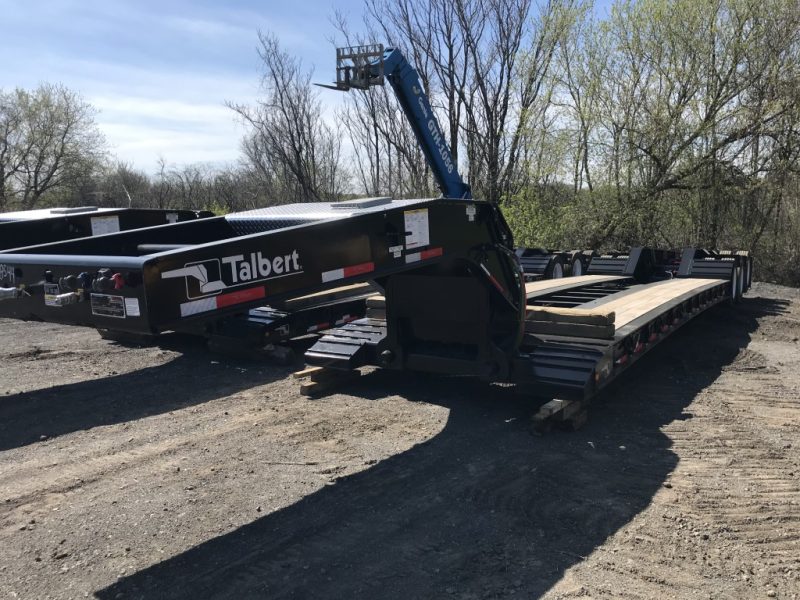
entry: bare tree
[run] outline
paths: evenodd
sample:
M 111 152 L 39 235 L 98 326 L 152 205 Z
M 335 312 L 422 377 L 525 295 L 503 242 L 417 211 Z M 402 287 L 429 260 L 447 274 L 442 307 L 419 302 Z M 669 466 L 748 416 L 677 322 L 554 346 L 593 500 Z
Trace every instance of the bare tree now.
M 466 160 L 461 162 L 477 195 L 495 202 L 514 193 L 523 184 L 526 167 L 522 159 L 530 155 L 526 146 L 531 124 L 541 117 L 549 104 L 546 82 L 557 44 L 569 27 L 574 11 L 574 0 L 554 0 L 535 12 L 533 0 L 434 0 L 423 2 L 416 0 L 366 0 L 366 20 L 369 33 L 402 50 L 415 67 L 447 134 L 450 145 L 456 159 L 466 153 Z M 393 172 L 388 167 L 389 160 L 405 166 L 404 178 L 416 174 L 420 163 L 424 164 L 415 139 L 403 136 L 403 130 L 395 127 L 397 103 L 386 103 L 375 93 L 367 100 L 366 93 L 352 102 L 344 121 L 351 131 L 361 123 L 362 130 L 354 136 L 358 141 L 357 162 L 370 168 L 373 188 L 379 172 Z M 348 39 L 346 21 L 340 17 L 336 24 Z M 414 183 L 429 182 L 431 177 L 427 176 Z
M 229 106 L 252 128 L 243 142 L 243 150 L 246 160 L 276 194 L 273 200 L 279 202 L 321 200 L 335 200 L 341 196 L 344 177 L 341 166 L 341 138 L 325 122 L 318 95 L 311 83 L 311 72 L 302 70 L 302 63 L 281 49 L 277 38 L 273 35 L 259 32 L 259 55 L 263 63 L 262 88 L 263 98 L 253 107 L 229 102 Z

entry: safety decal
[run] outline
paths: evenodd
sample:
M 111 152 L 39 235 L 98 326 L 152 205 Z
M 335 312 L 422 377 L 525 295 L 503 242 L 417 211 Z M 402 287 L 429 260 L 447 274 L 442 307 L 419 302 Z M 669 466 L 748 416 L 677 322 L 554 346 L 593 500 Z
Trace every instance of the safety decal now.
M 123 296 L 99 294 L 92 293 L 90 297 L 91 311 L 93 315 L 107 317 L 124 319 L 126 317 L 125 308 L 125 299 Z
M 115 215 L 111 216 L 91 217 L 91 224 L 92 236 L 100 235 L 119 232 L 120 228 L 119 217 Z
M 415 210 L 404 211 L 404 216 L 406 236 L 405 243 L 406 249 L 411 249 L 426 246 L 430 244 L 428 209 L 419 209 Z
M 57 299 L 59 292 L 59 288 L 58 284 L 48 283 L 44 283 L 44 301 L 46 306 L 59 307 L 60 305 Z
M 15 276 L 15 269 L 12 265 L 0 264 L 0 286 L 14 286 L 16 277 Z
M 367 262 L 328 271 L 322 273 L 322 281 L 323 283 L 356 276 L 371 272 L 375 270 L 375 266 L 374 262 Z
M 201 313 L 234 305 L 261 299 L 266 296 L 266 289 L 263 287 L 257 287 L 248 289 L 225 293 L 180 304 L 181 317 L 186 317 Z
M 437 257 L 442 256 L 443 252 L 443 248 L 439 247 L 435 247 L 415 253 L 407 254 L 405 260 L 407 264 Z
M 127 317 L 138 317 L 141 315 L 140 311 L 140 307 L 138 298 L 125 298 L 124 303 Z

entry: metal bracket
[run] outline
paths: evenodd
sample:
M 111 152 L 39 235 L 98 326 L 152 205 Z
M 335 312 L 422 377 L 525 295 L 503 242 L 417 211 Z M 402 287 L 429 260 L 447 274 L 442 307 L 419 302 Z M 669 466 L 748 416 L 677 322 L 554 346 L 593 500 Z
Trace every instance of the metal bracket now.
M 384 44 L 370 44 L 366 45 L 337 48 L 337 65 L 336 70 L 337 78 L 334 85 L 316 84 L 321 87 L 342 91 L 347 91 L 351 88 L 365 90 L 371 86 L 384 84 Z

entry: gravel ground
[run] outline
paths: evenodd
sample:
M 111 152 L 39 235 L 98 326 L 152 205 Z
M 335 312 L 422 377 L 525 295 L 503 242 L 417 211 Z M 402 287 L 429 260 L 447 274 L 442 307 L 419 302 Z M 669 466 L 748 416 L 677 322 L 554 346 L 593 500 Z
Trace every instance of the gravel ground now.
M 329 397 L 313 400 L 301 397 L 291 368 L 217 358 L 191 339 L 167 335 L 158 348 L 132 348 L 99 339 L 93 330 L 0 320 L 5 343 L 0 352 L 0 598 L 464 598 L 800 598 L 800 291 L 757 283 L 739 307 L 719 306 L 689 324 L 602 394 L 581 432 L 532 436 L 527 421 L 537 404 L 510 389 L 459 379 L 375 371 Z

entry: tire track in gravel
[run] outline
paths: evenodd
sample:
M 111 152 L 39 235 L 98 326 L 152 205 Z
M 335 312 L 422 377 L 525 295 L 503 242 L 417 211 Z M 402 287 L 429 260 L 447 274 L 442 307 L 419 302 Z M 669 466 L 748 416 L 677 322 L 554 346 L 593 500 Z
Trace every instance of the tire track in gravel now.
M 666 532 L 644 512 L 610 540 L 611 551 L 574 569 L 546 597 L 669 598 L 713 597 L 735 599 L 757 597 L 800 598 L 800 388 L 796 367 L 800 362 L 800 344 L 779 344 L 769 339 L 774 327 L 781 331 L 779 339 L 794 339 L 795 333 L 786 329 L 786 323 L 798 323 L 794 318 L 776 317 L 774 323 L 762 317 L 759 334 L 686 409 L 692 417 L 667 424 L 664 429 L 680 462 L 647 512 L 662 517 Z M 602 585 L 593 585 L 587 573 L 599 570 Z M 704 360 L 692 361 L 691 352 L 684 364 L 689 367 Z M 800 308 L 796 302 L 787 308 L 795 316 Z M 708 580 L 716 582 L 709 591 Z
M 13 501 L 0 504 L 0 541 L 5 549 L 0 572 L 0 597 L 71 598 L 93 593 L 100 598 L 483 598 L 703 598 L 798 597 L 798 434 L 797 399 L 800 365 L 796 342 L 800 294 L 756 285 L 765 298 L 750 298 L 735 310 L 723 307 L 699 317 L 600 398 L 586 429 L 573 434 L 530 437 L 526 422 L 532 406 L 510 390 L 457 379 L 377 372 L 329 399 L 303 400 L 284 370 L 212 362 L 198 349 L 126 349 L 98 341 L 90 331 L 14 323 L 12 331 L 31 333 L 24 343 L 52 353 L 52 359 L 31 361 L 41 377 L 20 357 L 4 362 L 0 382 L 13 392 L 9 413 L 18 426 L 0 450 L 0 489 L 12 491 Z M 32 435 L 41 418 L 53 423 L 49 441 Z M 69 393 L 69 403 L 55 402 L 52 384 Z M 121 391 L 124 401 L 108 401 L 111 391 Z

